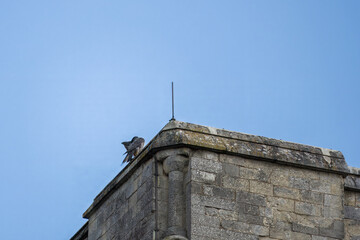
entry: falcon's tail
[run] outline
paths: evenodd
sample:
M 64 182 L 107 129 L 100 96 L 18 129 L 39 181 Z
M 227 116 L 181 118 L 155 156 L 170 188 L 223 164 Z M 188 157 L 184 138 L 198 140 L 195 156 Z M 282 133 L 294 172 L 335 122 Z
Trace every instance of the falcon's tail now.
M 130 162 L 131 158 L 131 154 L 128 153 L 123 161 L 123 163 L 128 162 Z

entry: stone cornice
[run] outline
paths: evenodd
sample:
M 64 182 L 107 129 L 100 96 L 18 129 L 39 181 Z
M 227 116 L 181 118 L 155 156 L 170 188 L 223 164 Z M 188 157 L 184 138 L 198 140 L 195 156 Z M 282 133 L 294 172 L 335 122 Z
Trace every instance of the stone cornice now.
M 281 164 L 291 165 L 303 168 L 307 168 L 340 174 L 345 176 L 349 174 L 349 169 L 341 152 L 333 150 L 316 147 L 279 140 L 220 129 L 177 121 L 170 121 L 145 147 L 136 158 L 123 169 L 100 193 L 94 200 L 93 204 L 89 207 L 83 215 L 84 218 L 89 218 L 93 211 L 124 182 L 128 179 L 135 170 L 145 161 L 151 158 L 157 152 L 164 149 L 184 147 L 196 149 L 201 149 L 250 158 L 259 160 L 275 162 Z
M 296 165 L 300 167 L 313 168 L 324 171 L 336 172 L 345 175 L 349 174 L 349 169 L 341 152 L 323 148 L 300 144 L 258 136 L 209 127 L 182 122 L 172 121 L 167 124 L 158 135 L 157 140 L 153 142 L 152 147 L 155 148 L 162 146 L 173 146 L 177 145 L 188 146 L 192 146 L 196 148 L 202 148 L 234 155 L 238 155 L 261 160 L 275 161 L 283 164 Z
M 345 178 L 344 185 L 345 190 L 360 192 L 360 168 L 350 167 L 349 168 L 350 174 Z

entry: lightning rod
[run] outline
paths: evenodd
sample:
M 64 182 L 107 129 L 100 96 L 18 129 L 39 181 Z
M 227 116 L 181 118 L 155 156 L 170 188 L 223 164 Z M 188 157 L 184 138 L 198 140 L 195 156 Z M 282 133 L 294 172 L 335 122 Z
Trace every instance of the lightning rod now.
M 172 119 L 171 117 L 170 121 L 175 120 L 174 115 L 174 86 L 173 82 L 171 82 L 172 94 Z

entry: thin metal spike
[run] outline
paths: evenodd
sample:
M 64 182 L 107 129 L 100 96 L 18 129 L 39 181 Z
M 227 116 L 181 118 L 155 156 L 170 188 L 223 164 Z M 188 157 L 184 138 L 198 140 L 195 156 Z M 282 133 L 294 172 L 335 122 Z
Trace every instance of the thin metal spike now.
M 171 83 L 172 89 L 172 119 L 171 117 L 170 121 L 175 120 L 174 115 L 174 86 L 173 82 Z

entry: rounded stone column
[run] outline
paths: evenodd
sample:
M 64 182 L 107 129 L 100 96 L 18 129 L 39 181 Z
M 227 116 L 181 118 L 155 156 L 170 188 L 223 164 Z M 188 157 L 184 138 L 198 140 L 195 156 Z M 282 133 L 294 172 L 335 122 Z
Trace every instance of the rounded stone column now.
M 186 240 L 185 220 L 186 214 L 186 209 L 184 187 L 184 168 L 188 163 L 189 149 L 175 149 L 173 150 L 165 150 L 157 154 L 157 159 L 163 161 L 163 165 L 164 171 L 168 176 L 168 217 L 167 222 L 168 224 L 164 240 Z

